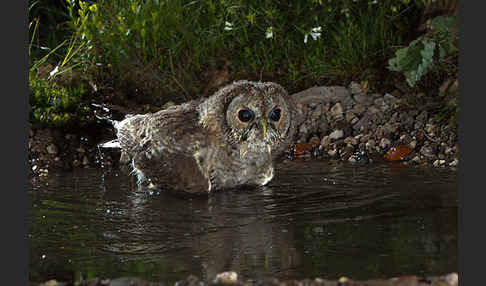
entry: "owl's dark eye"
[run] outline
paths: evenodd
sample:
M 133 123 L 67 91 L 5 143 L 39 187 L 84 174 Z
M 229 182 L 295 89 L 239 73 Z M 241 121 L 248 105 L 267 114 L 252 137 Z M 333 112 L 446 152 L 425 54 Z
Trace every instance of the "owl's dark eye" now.
M 247 122 L 253 119 L 254 115 L 253 111 L 247 109 L 243 109 L 238 112 L 238 116 L 239 120 L 243 122 Z
M 281 109 L 277 108 L 275 109 L 274 109 L 270 112 L 269 117 L 272 121 L 278 121 L 280 119 L 281 115 Z

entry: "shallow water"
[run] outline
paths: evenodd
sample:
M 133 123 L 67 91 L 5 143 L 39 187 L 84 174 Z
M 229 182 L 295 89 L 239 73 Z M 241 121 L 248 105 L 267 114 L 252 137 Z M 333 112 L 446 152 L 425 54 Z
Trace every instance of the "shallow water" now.
M 202 278 L 213 278 L 216 273 L 229 270 L 237 271 L 242 279 L 256 279 L 272 276 L 283 279 L 297 279 L 318 277 L 336 279 L 344 275 L 354 279 L 370 279 L 412 274 L 437 275 L 458 270 L 457 227 L 457 211 L 458 201 L 457 172 L 447 169 L 409 167 L 392 164 L 371 164 L 366 166 L 318 160 L 318 161 L 278 163 L 276 178 L 263 188 L 222 191 L 207 197 L 182 197 L 164 193 L 152 194 L 137 187 L 134 180 L 124 170 L 82 169 L 70 172 L 50 173 L 48 178 L 33 180 L 29 193 L 30 281 L 41 282 L 53 279 L 65 281 L 97 277 L 114 278 L 122 276 L 136 276 L 151 281 L 173 282 L 194 274 Z

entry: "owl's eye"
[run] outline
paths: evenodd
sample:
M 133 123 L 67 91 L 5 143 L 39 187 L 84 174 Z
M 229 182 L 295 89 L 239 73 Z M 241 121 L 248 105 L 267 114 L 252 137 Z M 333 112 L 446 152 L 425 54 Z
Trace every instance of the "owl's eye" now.
M 270 112 L 269 117 L 272 121 L 278 121 L 280 119 L 281 115 L 281 109 L 277 108 L 275 109 L 274 109 Z
M 247 109 L 243 109 L 238 112 L 238 116 L 239 120 L 243 122 L 247 122 L 253 119 L 254 115 L 253 111 Z

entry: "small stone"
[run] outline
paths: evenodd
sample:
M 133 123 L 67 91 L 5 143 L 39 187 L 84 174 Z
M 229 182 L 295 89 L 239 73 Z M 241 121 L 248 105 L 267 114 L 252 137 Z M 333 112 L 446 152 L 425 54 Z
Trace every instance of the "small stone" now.
M 338 139 L 342 138 L 344 135 L 344 131 L 342 130 L 336 130 L 334 131 L 329 135 L 331 139 L 337 140 Z
M 435 135 L 435 131 L 436 127 L 434 124 L 428 123 L 427 123 L 425 127 L 425 131 L 427 132 L 427 135 L 432 136 L 434 136 Z
M 83 156 L 82 164 L 85 165 L 83 166 L 89 165 L 90 162 L 87 156 Z
M 48 153 L 52 155 L 56 155 L 58 152 L 58 148 L 53 144 L 51 144 L 46 147 L 48 148 L 46 148 Z
M 76 167 L 80 166 L 81 162 L 79 160 L 75 159 L 73 162 L 73 166 Z
M 408 144 L 410 148 L 415 149 L 415 148 L 417 144 L 417 140 L 413 140 Z
M 359 139 L 361 143 L 365 143 L 369 141 L 367 140 L 369 140 L 371 136 L 368 134 L 359 134 L 361 135 L 360 139 Z
M 351 111 L 347 111 L 345 114 L 345 120 L 348 122 L 352 122 L 353 119 L 356 118 L 355 114 Z
M 367 109 L 369 110 L 371 114 L 375 114 L 381 111 L 375 106 L 371 106 Z
M 330 111 L 332 116 L 336 119 L 342 119 L 343 117 L 343 109 L 340 103 L 338 102 L 332 107 Z
M 360 120 L 356 117 L 355 117 L 349 122 L 354 125 L 354 124 L 358 122 Z
M 312 120 L 316 120 L 321 116 L 322 112 L 322 108 L 319 106 L 313 110 L 311 114 L 311 118 Z
M 351 145 L 355 146 L 356 145 L 358 144 L 358 140 L 354 137 L 346 137 L 344 140 L 345 143 Z
M 333 157 L 337 156 L 337 149 L 332 149 L 328 151 L 329 156 Z
M 387 138 L 382 138 L 379 144 L 380 148 L 385 149 L 389 147 L 391 145 L 391 141 Z
M 375 140 L 371 139 L 369 139 L 366 143 L 366 149 L 371 150 L 373 150 L 375 148 L 376 144 Z
M 458 274 L 454 272 L 455 273 L 452 273 L 445 275 L 446 276 L 441 279 L 445 280 L 450 286 L 457 286 L 458 284 Z
M 453 161 L 449 163 L 449 166 L 454 167 L 458 165 L 459 161 L 458 159 L 454 159 Z
M 420 157 L 419 156 L 415 156 L 411 161 L 417 163 L 421 162 L 420 161 Z
M 424 145 L 420 150 L 420 154 L 421 154 L 426 157 L 430 159 L 435 158 L 435 148 L 431 145 Z
M 444 153 L 446 155 L 452 154 L 453 152 L 453 148 L 452 148 L 448 146 L 448 147 L 445 148 Z
M 227 271 L 229 272 L 225 272 L 217 274 L 213 282 L 216 283 L 225 283 L 232 284 L 237 282 L 238 276 L 236 272 L 232 271 Z
M 358 103 L 359 104 L 355 104 L 352 110 L 352 112 L 356 114 L 356 115 L 360 115 L 363 114 L 366 110 L 366 106 L 362 104 Z
M 326 147 L 328 147 L 330 145 L 331 141 L 332 140 L 330 136 L 324 136 L 321 140 L 321 146 Z
M 356 82 L 352 81 L 349 86 L 349 89 L 352 95 L 356 94 L 360 94 L 362 93 L 362 89 L 360 84 Z
M 439 159 L 443 160 L 447 157 L 442 153 L 439 153 L 438 156 Z

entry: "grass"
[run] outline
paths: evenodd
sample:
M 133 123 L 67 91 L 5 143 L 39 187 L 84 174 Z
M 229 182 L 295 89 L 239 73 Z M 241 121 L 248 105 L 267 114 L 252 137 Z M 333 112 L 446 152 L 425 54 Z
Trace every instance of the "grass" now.
M 274 81 L 283 85 L 292 93 L 314 85 L 346 85 L 351 81 L 369 81 L 371 89 L 383 90 L 383 78 L 390 74 L 386 69 L 386 64 L 398 47 L 403 47 L 416 37 L 415 30 L 422 5 L 422 0 L 358 0 L 300 0 L 296 1 L 224 0 L 193 1 L 187 0 L 100 0 L 95 2 L 64 0 L 63 5 L 50 4 L 61 17 L 49 19 L 56 24 L 41 22 L 49 13 L 35 2 L 30 0 L 31 38 L 28 51 L 31 58 L 29 80 L 34 94 L 55 92 L 35 80 L 46 81 L 58 90 L 71 88 L 79 89 L 70 95 L 76 98 L 88 98 L 93 91 L 85 88 L 87 82 L 97 87 L 97 95 L 115 94 L 123 99 L 161 106 L 169 100 L 179 102 L 211 94 L 219 85 L 239 79 Z M 63 28 L 62 40 L 38 32 L 54 26 Z M 48 78 L 39 77 L 39 69 L 49 64 L 59 71 Z M 82 80 L 65 82 L 69 74 Z M 38 100 L 30 102 L 38 104 L 47 102 Z
M 83 1 L 77 6 L 68 0 L 71 27 L 83 36 L 92 48 L 86 55 L 95 64 L 91 68 L 111 79 L 116 88 L 144 96 L 145 100 L 160 104 L 171 98 L 178 101 L 203 94 L 212 75 L 225 68 L 229 71 L 228 81 L 238 78 L 245 78 L 277 81 L 294 91 L 310 85 L 342 81 L 351 79 L 360 80 L 377 73 L 392 54 L 395 47 L 405 42 L 397 26 L 407 24 L 417 5 L 408 1 L 397 1 L 385 0 L 375 4 L 370 1 L 241 1 L 188 1 L 176 0 L 170 1 L 154 0 L 141 2 L 133 0 L 104 0 L 90 5 Z

